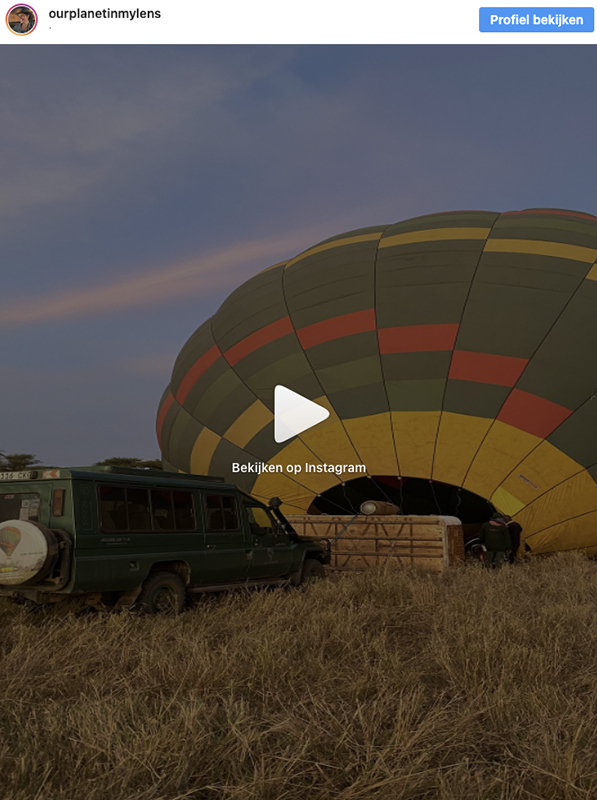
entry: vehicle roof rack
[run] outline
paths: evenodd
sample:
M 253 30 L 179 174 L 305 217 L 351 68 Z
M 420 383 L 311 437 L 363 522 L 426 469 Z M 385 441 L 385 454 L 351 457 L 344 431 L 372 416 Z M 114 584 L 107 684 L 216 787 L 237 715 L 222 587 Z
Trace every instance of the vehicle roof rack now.
M 84 471 L 89 471 L 116 474 L 136 476 L 140 477 L 175 478 L 183 480 L 193 480 L 201 482 L 225 482 L 224 478 L 221 477 L 171 472 L 155 469 L 128 467 L 119 467 L 110 465 L 108 466 L 99 466 L 83 467 L 75 468 Z

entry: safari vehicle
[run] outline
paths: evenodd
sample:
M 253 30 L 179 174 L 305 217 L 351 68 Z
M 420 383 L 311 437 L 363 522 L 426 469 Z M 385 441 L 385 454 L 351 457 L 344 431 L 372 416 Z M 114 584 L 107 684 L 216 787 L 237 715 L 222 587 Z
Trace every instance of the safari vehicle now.
M 80 595 L 91 606 L 135 607 L 149 613 L 179 613 L 189 593 L 221 590 L 240 586 L 298 584 L 325 574 L 324 565 L 330 557 L 322 541 L 297 536 L 274 503 L 275 518 L 269 508 L 223 479 L 147 470 L 106 467 L 70 468 L 42 468 L 21 472 L 0 473 L 0 594 L 22 601 L 27 599 L 39 604 L 55 602 L 67 596 Z

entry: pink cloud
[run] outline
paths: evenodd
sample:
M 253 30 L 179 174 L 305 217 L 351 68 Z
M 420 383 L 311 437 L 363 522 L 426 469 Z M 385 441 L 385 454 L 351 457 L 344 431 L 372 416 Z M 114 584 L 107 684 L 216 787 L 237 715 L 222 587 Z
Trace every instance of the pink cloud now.
M 255 271 L 291 257 L 312 244 L 324 235 L 324 228 L 289 232 L 268 238 L 239 242 L 213 253 L 173 265 L 102 285 L 22 298 L 15 298 L 0 306 L 0 326 L 15 326 L 40 322 L 61 321 L 94 315 L 100 316 L 130 309 L 158 304 L 195 294 L 235 287 L 240 282 L 249 278 L 252 272 L 247 273 L 247 267 L 256 262 L 262 264 Z

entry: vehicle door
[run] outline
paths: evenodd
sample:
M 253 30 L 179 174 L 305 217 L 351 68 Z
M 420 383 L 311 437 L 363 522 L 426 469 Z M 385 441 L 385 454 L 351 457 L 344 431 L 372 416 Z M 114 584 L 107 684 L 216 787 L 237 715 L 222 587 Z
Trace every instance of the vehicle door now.
M 238 498 L 235 494 L 215 491 L 204 495 L 206 527 L 205 538 L 205 566 L 201 581 L 203 585 L 237 582 L 246 578 L 248 556 L 245 536 L 242 526 Z
M 48 482 L 40 483 L 23 483 L 16 483 L 12 486 L 5 484 L 0 484 L 0 523 L 11 519 L 33 521 L 50 526 L 52 484 Z
M 247 575 L 249 579 L 272 578 L 282 577 L 288 574 L 291 568 L 292 557 L 291 548 L 292 544 L 290 538 L 282 532 L 267 509 L 258 503 L 251 503 L 243 500 L 243 504 L 249 538 L 248 558 L 248 571 Z
M 181 561 L 190 567 L 192 580 L 203 571 L 204 539 L 195 511 L 193 493 L 188 487 L 154 486 L 106 482 L 96 483 L 79 481 L 77 488 L 79 519 L 76 560 L 77 564 L 76 588 L 80 591 L 127 591 L 139 585 L 156 562 Z M 82 510 L 87 506 L 97 509 L 84 524 Z

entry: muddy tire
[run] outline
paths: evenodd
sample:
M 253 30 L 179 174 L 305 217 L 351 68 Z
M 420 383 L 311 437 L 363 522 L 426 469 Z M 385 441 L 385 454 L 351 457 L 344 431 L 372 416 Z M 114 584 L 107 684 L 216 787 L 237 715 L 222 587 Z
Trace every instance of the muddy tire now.
M 150 575 L 145 581 L 135 604 L 135 608 L 144 614 L 174 616 L 182 612 L 186 599 L 186 589 L 181 579 L 175 574 L 171 572 L 161 572 Z
M 322 579 L 326 578 L 326 572 L 324 566 L 316 559 L 306 559 L 304 562 L 300 580 L 300 585 L 310 584 Z

